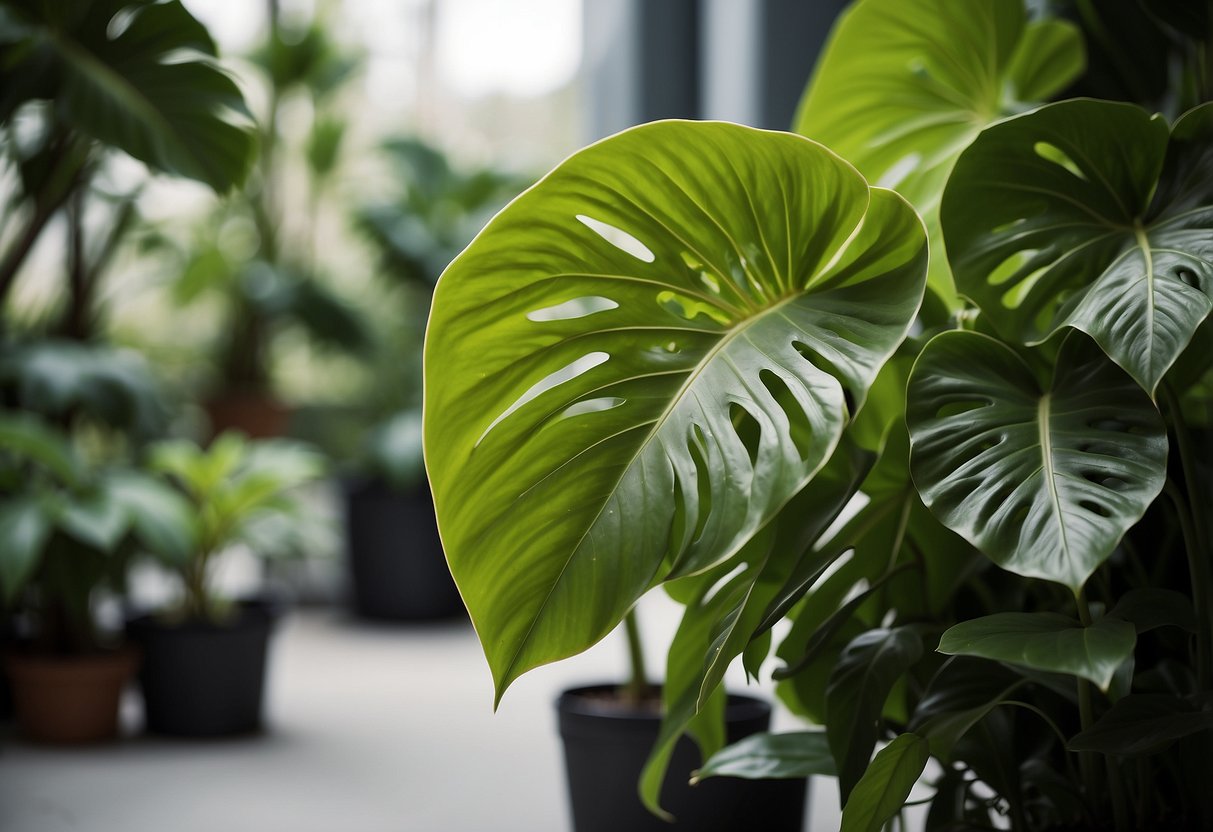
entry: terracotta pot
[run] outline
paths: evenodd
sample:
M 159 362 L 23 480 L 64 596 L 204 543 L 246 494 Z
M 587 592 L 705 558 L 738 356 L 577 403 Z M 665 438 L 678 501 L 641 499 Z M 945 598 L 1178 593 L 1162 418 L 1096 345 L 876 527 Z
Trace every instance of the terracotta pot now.
M 112 739 L 117 736 L 119 705 L 124 686 L 133 675 L 138 664 L 138 652 L 131 647 L 116 651 L 77 657 L 53 657 L 11 652 L 6 658 L 6 668 L 11 686 L 18 727 L 23 736 L 37 742 L 72 744 L 94 743 Z
M 217 436 L 228 430 L 239 431 L 254 439 L 276 438 L 285 434 L 290 416 L 290 409 L 267 392 L 240 392 L 232 391 L 206 401 L 203 406 L 209 418 L 211 435 Z

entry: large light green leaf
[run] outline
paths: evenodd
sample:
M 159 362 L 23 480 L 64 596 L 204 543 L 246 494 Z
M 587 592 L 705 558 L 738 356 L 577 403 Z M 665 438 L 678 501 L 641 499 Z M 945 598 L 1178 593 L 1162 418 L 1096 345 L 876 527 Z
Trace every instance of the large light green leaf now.
M 1061 346 L 1051 386 L 1043 390 L 1027 364 L 1012 349 L 989 337 L 971 332 L 948 332 L 930 341 L 911 374 L 906 413 L 912 442 L 911 468 L 924 502 L 939 519 L 1003 567 L 1020 575 L 1056 581 L 1078 591 L 1160 492 L 1165 480 L 1167 442 L 1160 415 L 1146 394 L 1084 336 L 1075 333 Z
M 692 784 L 716 775 L 747 779 L 800 778 L 814 775 L 835 776 L 835 766 L 824 731 L 800 731 L 776 734 L 762 733 L 752 735 L 717 752 L 693 775 Z
M 928 740 L 911 733 L 904 733 L 895 738 L 876 755 L 859 783 L 844 806 L 840 832 L 879 832 L 890 819 L 899 812 L 924 769 L 929 758 Z
M 660 579 L 703 571 L 738 551 L 824 465 L 878 370 L 904 336 L 922 297 L 926 236 L 911 207 L 893 192 L 869 188 L 852 167 L 822 147 L 801 137 L 718 123 L 664 122 L 635 128 L 576 153 L 497 216 L 439 280 L 427 334 L 425 425 L 426 458 L 448 561 L 481 638 L 499 695 L 522 671 L 581 651 L 608 633 L 638 596 Z
M 0 72 L 6 94 L 0 97 L 0 108 L 6 113 L 26 100 L 52 99 L 59 119 L 84 134 L 118 148 L 154 168 L 197 179 L 221 191 L 242 181 L 252 156 L 252 133 L 233 116 L 247 111 L 237 84 L 211 61 L 217 50 L 205 28 L 176 0 L 92 0 L 87 3 L 19 3 L 19 12 L 6 2 L 14 35 L 20 38 Z
M 1048 99 L 1080 74 L 1084 65 L 1083 42 L 1076 27 L 1058 20 L 1027 21 L 1022 0 L 860 0 L 845 13 L 836 26 L 796 115 L 795 130 L 827 145 L 852 162 L 871 181 L 898 190 L 923 213 L 932 236 L 931 285 L 947 300 L 955 297 L 939 233 L 938 210 L 943 189 L 956 158 L 986 125 L 1008 114 Z
M 974 300 L 1005 337 L 1038 343 L 1066 325 L 1086 332 L 1150 394 L 1213 309 L 1213 104 L 1189 112 L 1170 132 L 1165 119 L 1128 104 L 1076 99 L 1051 105 L 986 129 L 959 160 L 944 197 L 942 219 L 949 258 L 960 291 Z
M 1034 613 L 1000 613 L 959 623 L 944 632 L 937 650 L 944 654 L 974 656 L 1001 661 L 1037 670 L 1074 675 L 1090 680 L 1106 691 L 1117 668 L 1132 655 L 1136 640 L 1133 625 L 1116 618 L 1102 617 L 1086 628 L 1075 620 L 1057 613 L 1038 612 Z

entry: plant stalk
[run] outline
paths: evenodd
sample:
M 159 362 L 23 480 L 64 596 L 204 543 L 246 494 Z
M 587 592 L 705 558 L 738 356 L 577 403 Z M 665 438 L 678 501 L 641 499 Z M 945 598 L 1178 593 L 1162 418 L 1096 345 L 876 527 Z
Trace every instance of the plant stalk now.
M 629 679 L 622 692 L 624 700 L 631 704 L 639 704 L 645 700 L 650 688 L 646 671 L 643 646 L 639 631 L 638 621 L 634 608 L 625 615 L 624 624 L 628 647 L 630 671 Z
M 1179 399 L 1172 388 L 1164 383 L 1160 389 L 1163 395 L 1171 433 L 1175 438 L 1185 493 L 1181 493 L 1177 486 L 1168 479 L 1165 489 L 1175 506 L 1184 538 L 1191 580 L 1193 603 L 1199 624 L 1197 635 L 1197 667 L 1199 684 L 1202 690 L 1213 688 L 1213 609 L 1209 604 L 1211 578 L 1207 563 L 1209 552 L 1209 536 L 1206 530 L 1207 515 L 1196 468 L 1197 456 L 1184 420 Z
M 1098 777 L 1094 751 L 1079 751 L 1079 765 L 1087 803 L 1092 807 L 1098 793 Z M 1086 731 L 1093 725 L 1092 683 L 1082 678 L 1077 678 L 1077 695 L 1081 730 Z M 1080 621 L 1084 627 L 1091 627 L 1092 620 L 1084 592 L 1080 590 L 1076 596 L 1076 605 Z

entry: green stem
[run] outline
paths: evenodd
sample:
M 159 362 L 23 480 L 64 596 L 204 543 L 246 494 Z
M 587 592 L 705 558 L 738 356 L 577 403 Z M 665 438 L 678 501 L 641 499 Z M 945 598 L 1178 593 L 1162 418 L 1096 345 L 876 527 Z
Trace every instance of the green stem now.
M 1116 832 L 1130 832 L 1131 828 L 1129 811 L 1125 795 L 1125 784 L 1115 758 L 1111 755 L 1105 755 L 1105 767 L 1112 804 L 1114 821 Z
M 1079 764 L 1087 803 L 1093 807 L 1098 791 L 1098 778 L 1094 752 L 1088 750 L 1079 752 Z M 1084 679 L 1077 678 L 1077 692 L 1081 731 L 1087 731 L 1093 724 L 1092 684 Z M 1079 618 L 1084 627 L 1091 627 L 1092 620 L 1084 592 L 1080 590 L 1076 595 L 1076 605 Z
M 1171 387 L 1164 383 L 1160 388 L 1166 407 L 1170 431 L 1174 437 L 1183 478 L 1184 495 L 1169 479 L 1165 487 L 1176 508 L 1184 538 L 1192 586 L 1193 601 L 1199 624 L 1197 635 L 1197 664 L 1199 684 L 1206 691 L 1213 685 L 1213 610 L 1209 602 L 1211 577 L 1208 569 L 1209 535 L 1205 525 L 1208 521 L 1206 503 L 1203 497 L 1196 466 L 1197 455 L 1183 417 L 1179 398 Z
M 634 608 L 625 615 L 624 624 L 628 647 L 630 670 L 629 680 L 623 691 L 623 696 L 626 701 L 633 704 L 638 704 L 646 699 L 649 689 L 649 685 L 645 665 L 643 646 L 640 635 L 637 617 Z

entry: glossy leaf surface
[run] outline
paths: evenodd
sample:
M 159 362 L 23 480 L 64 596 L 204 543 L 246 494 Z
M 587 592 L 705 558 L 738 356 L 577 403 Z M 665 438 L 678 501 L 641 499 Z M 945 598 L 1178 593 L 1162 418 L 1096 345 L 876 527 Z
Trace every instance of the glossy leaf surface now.
M 663 122 L 634 128 L 576 153 L 497 216 L 439 280 L 427 334 L 425 432 L 426 458 L 447 558 L 484 645 L 499 695 L 524 670 L 577 653 L 607 634 L 642 592 L 663 578 L 702 572 L 738 552 L 824 464 L 881 365 L 904 336 L 922 297 L 926 235 L 913 211 L 897 194 L 870 188 L 846 162 L 804 138 L 718 123 Z
M 825 733 L 821 731 L 802 731 L 783 733 L 763 733 L 752 735 L 723 749 L 711 757 L 696 773 L 692 783 L 716 776 L 725 776 L 749 779 L 784 778 L 798 778 L 816 775 L 835 776 L 835 768 Z
M 1037 343 L 1065 326 L 1083 330 L 1151 395 L 1213 308 L 1213 104 L 1191 111 L 1170 130 L 1165 119 L 1128 104 L 1075 99 L 1048 106 L 988 128 L 960 158 L 945 193 L 941 215 L 949 258 L 960 291 L 974 300 L 1005 337 Z
M 1133 626 L 1127 622 L 1109 617 L 1100 618 L 1087 628 L 1069 617 L 1056 613 L 1038 612 L 1034 613 L 1000 613 L 959 623 L 943 633 L 938 649 L 941 653 L 985 658 L 1038 670 L 1067 674 L 1088 679 L 1106 691 L 1119 665 L 1132 655 L 1136 640 Z
M 778 517 L 747 544 L 738 556 L 707 572 L 669 585 L 670 592 L 682 599 L 686 609 L 670 649 L 663 692 L 665 714 L 659 735 L 641 776 L 641 796 L 650 809 L 660 815 L 659 793 L 675 743 L 688 729 L 695 735 L 705 756 L 716 752 L 704 730 L 713 720 L 712 710 L 724 697 L 721 687 L 728 664 L 744 650 L 774 598 L 803 560 L 817 560 L 806 551 L 847 502 L 871 459 L 845 441 L 819 475 L 783 509 Z
M 901 676 L 923 654 L 920 637 L 909 627 L 893 629 L 878 629 L 867 632 L 850 642 L 843 651 L 831 675 L 826 694 L 826 729 L 830 747 L 838 768 L 840 790 L 844 804 L 868 767 L 872 752 L 879 737 L 880 717 L 893 686 Z
M 985 126 L 1007 114 L 1049 99 L 1078 75 L 1084 66 L 1083 42 L 1076 28 L 1067 22 L 1054 20 L 1027 21 L 1021 0 L 862 0 L 846 11 L 837 24 L 796 116 L 795 130 L 827 145 L 854 164 L 869 180 L 902 193 L 923 213 L 932 235 L 931 285 L 945 297 L 954 297 L 939 230 L 938 213 L 945 182 L 959 154 Z
M 887 821 L 899 812 L 925 768 L 929 755 L 928 740 L 911 733 L 904 733 L 895 738 L 876 755 L 859 783 L 844 806 L 840 832 L 880 832 Z
M 1020 575 L 1055 581 L 1077 590 L 1112 552 L 1126 530 L 1139 520 L 1164 485 L 1167 443 L 1160 415 L 1146 394 L 1081 334 L 1069 337 L 1061 349 L 1050 388 L 1043 390 L 1030 368 L 1013 350 L 991 338 L 970 332 L 948 332 L 930 341 L 911 374 L 907 397 L 907 418 L 912 442 L 911 469 L 924 502 L 939 519 L 1003 567 Z

